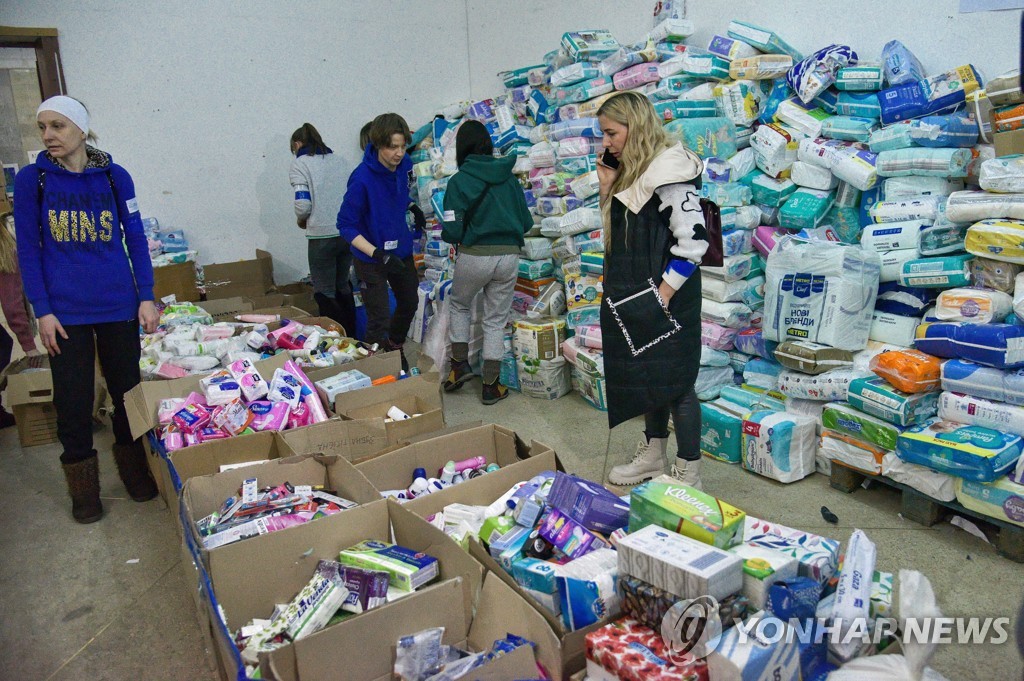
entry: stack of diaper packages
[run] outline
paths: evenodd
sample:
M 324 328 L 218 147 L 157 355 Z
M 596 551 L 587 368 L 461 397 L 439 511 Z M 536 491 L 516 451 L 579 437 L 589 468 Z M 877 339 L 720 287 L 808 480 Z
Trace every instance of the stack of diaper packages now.
M 562 343 L 562 354 L 571 366 L 571 380 L 572 388 L 594 407 L 603 411 L 607 411 L 607 402 L 603 355 L 603 344 L 600 324 L 578 326 L 575 330 L 575 335 Z

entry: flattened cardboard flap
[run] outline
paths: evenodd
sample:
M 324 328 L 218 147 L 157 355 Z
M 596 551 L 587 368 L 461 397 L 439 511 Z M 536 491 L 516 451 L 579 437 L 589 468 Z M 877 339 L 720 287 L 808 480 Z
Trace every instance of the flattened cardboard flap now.
M 335 419 L 303 428 L 283 432 L 282 437 L 297 454 L 311 453 L 338 454 L 351 461 L 355 461 L 373 456 L 388 447 L 388 435 L 382 418 L 345 421 Z
M 167 458 L 172 467 L 171 472 L 172 484 L 184 486 L 187 481 L 198 476 L 207 476 L 219 473 L 222 465 L 243 463 L 253 461 L 268 461 L 295 456 L 295 452 L 287 444 L 277 432 L 262 432 L 235 438 L 226 438 L 181 449 L 168 454 Z
M 255 308 L 250 301 L 241 297 L 230 297 L 228 298 L 210 300 L 198 303 L 200 307 L 208 312 L 216 321 L 220 316 L 225 318 L 220 321 L 234 321 L 234 315 L 249 312 Z

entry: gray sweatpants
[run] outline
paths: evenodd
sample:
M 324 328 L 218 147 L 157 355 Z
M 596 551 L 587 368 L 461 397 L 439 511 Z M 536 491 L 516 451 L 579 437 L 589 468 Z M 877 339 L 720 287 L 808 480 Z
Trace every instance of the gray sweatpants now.
M 504 329 L 509 319 L 515 283 L 517 278 L 519 258 L 518 254 L 481 256 L 462 253 L 458 256 L 455 265 L 450 296 L 449 340 L 454 343 L 466 343 L 470 341 L 471 307 L 474 298 L 479 292 L 483 297 L 483 325 L 484 338 L 482 355 L 484 360 L 501 360 L 504 355 Z

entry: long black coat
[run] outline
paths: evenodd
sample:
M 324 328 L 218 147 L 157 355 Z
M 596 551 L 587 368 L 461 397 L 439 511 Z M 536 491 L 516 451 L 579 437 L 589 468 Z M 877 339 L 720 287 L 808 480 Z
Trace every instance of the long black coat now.
M 682 327 L 680 331 L 635 357 L 605 301 L 601 308 L 601 323 L 606 381 L 609 427 L 613 428 L 623 422 L 667 404 L 689 392 L 696 382 L 701 350 L 701 279 L 699 267 L 670 300 L 669 311 Z M 648 278 L 658 285 L 671 256 L 670 249 L 675 242 L 669 227 L 670 208 L 659 212 L 661 200 L 655 193 L 637 214 L 631 214 L 619 200 L 614 198 L 611 206 L 612 240 L 610 252 L 605 254 L 604 299 L 618 300 L 648 285 Z

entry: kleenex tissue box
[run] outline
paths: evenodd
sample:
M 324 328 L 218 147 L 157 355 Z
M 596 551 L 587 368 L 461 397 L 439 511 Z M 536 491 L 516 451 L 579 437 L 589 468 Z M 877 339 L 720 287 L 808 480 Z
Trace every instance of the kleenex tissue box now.
M 743 589 L 743 560 L 738 556 L 657 526 L 648 526 L 621 539 L 618 544 L 619 574 L 634 577 L 683 598 L 695 598 L 706 594 L 721 600 Z
M 556 568 L 557 582 L 562 620 L 568 630 L 576 630 L 593 624 L 606 617 L 618 615 L 620 601 L 615 589 L 615 584 L 618 572 L 618 558 L 615 550 L 602 548 Z
M 630 505 L 601 485 L 568 474 L 557 472 L 548 496 L 548 504 L 556 508 L 591 531 L 607 534 L 628 524 Z
M 693 488 L 656 479 L 642 484 L 634 489 L 630 496 L 629 529 L 634 532 L 649 525 L 656 525 L 719 548 L 725 549 L 742 542 L 745 513 L 741 510 Z

